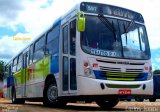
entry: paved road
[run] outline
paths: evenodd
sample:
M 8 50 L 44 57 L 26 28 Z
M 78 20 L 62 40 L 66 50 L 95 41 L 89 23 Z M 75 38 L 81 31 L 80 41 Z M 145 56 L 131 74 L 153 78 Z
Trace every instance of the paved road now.
M 32 102 L 27 102 L 24 104 L 23 105 L 11 104 L 11 102 L 7 100 L 2 100 L 4 101 L 0 101 L 0 112 L 104 112 L 108 111 L 113 112 L 117 111 L 120 112 L 124 111 L 129 112 L 134 112 L 139 111 L 139 112 L 143 111 L 148 112 L 160 112 L 160 102 L 156 102 L 152 103 L 148 102 L 121 102 L 114 108 L 110 110 L 104 110 L 100 108 L 95 104 L 94 103 L 92 104 L 74 103 L 69 103 L 66 107 L 62 108 L 52 108 L 44 107 L 39 101 L 38 103 Z

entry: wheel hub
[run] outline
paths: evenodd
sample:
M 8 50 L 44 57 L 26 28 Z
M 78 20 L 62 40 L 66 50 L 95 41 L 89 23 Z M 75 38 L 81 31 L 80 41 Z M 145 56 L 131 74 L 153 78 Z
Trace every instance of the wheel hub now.
M 49 101 L 54 102 L 57 98 L 58 96 L 57 87 L 52 85 L 50 86 L 49 87 L 47 93 L 47 94 Z

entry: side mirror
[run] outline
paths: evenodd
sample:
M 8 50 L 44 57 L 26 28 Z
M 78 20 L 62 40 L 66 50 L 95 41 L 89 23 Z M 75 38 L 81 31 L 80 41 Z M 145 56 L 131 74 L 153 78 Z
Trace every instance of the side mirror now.
M 78 12 L 77 14 L 78 18 L 77 27 L 79 32 L 84 32 L 85 30 L 85 26 L 86 20 L 84 16 L 84 13 L 82 12 Z

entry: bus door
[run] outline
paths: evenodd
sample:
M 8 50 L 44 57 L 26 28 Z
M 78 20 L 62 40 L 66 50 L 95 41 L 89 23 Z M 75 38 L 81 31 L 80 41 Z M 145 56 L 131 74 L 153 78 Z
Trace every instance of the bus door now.
M 61 70 L 62 72 L 62 90 L 63 94 L 72 94 L 76 93 L 77 87 L 76 69 L 76 19 L 72 19 L 72 20 L 68 22 L 62 26 L 62 45 L 61 43 L 62 47 L 62 68 L 61 66 L 62 70 Z
M 22 77 L 23 81 L 22 79 L 23 83 L 23 88 L 22 97 L 26 97 L 26 82 L 28 70 L 27 66 L 28 68 L 28 64 L 29 52 L 28 51 L 24 53 L 23 56 L 23 79 Z

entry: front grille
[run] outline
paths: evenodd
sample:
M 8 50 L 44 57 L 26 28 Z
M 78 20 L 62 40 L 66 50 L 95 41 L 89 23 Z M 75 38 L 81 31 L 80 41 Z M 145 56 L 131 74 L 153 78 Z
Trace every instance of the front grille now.
M 119 68 L 117 68 L 105 67 L 100 66 L 100 70 L 106 72 L 110 71 L 111 72 L 120 72 L 122 70 Z
M 105 67 L 104 69 L 104 66 L 102 70 L 102 67 L 100 71 L 99 70 L 95 70 L 94 72 L 97 79 L 109 80 L 116 81 L 142 81 L 147 80 L 147 77 L 148 73 L 144 73 L 137 70 L 137 71 L 132 70 L 128 70 L 128 71 L 123 73 L 123 72 L 120 71 L 120 68 L 115 68 Z
M 143 69 L 128 69 L 127 67 L 126 72 L 129 73 L 142 73 L 143 71 Z
M 100 79 L 104 79 L 116 81 L 133 81 L 137 80 L 138 81 L 142 80 L 146 80 L 146 76 L 148 76 L 143 73 L 143 69 L 135 69 L 127 68 L 126 67 L 125 72 L 121 72 L 121 68 L 115 67 L 109 67 L 99 66 L 100 68 L 100 74 L 99 72 L 95 72 L 97 77 Z
M 115 72 L 109 72 L 105 73 L 107 72 L 102 72 L 103 76 L 106 75 L 106 79 L 109 80 L 122 81 L 134 81 L 135 79 L 139 79 L 143 78 L 143 76 L 137 73 L 129 73 Z
M 105 85 L 109 88 L 138 88 L 142 85 L 128 85 L 116 84 L 107 84 Z

